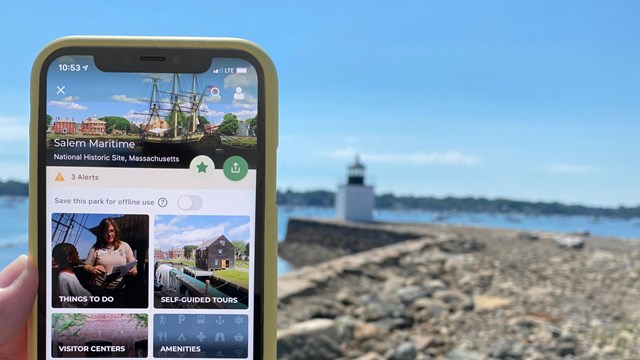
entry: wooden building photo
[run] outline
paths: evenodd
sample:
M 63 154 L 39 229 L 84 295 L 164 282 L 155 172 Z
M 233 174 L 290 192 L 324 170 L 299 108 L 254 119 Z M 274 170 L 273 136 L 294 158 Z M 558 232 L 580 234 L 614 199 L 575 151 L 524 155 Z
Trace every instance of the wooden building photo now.
M 235 268 L 235 247 L 223 234 L 217 238 L 207 241 L 195 250 L 195 263 L 197 268 L 207 271 L 218 270 L 222 269 Z

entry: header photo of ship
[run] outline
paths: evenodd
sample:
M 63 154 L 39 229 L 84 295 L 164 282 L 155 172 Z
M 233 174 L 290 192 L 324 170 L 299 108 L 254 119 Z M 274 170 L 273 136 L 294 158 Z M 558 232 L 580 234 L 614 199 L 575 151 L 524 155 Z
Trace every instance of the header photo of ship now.
M 187 168 L 194 157 L 204 155 L 210 157 L 216 165 L 221 167 L 225 160 L 232 156 L 240 156 L 246 160 L 250 168 L 256 168 L 257 94 L 257 75 L 248 62 L 240 59 L 214 59 L 210 70 L 202 74 L 157 74 L 105 73 L 95 68 L 91 56 L 58 58 L 49 69 L 46 119 L 47 128 L 46 143 L 48 164 L 62 166 L 160 167 L 175 168 Z M 60 64 L 71 62 L 89 65 L 86 71 L 68 72 Z M 87 83 L 100 85 L 87 87 Z

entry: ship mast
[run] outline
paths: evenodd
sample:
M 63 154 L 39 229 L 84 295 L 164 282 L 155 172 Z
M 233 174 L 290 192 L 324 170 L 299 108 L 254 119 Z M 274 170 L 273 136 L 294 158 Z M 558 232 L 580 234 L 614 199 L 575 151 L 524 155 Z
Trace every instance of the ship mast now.
M 157 94 L 158 89 L 157 82 L 158 79 L 153 77 L 152 80 L 153 80 L 152 91 L 152 96 L 150 100 L 149 107 L 150 111 L 149 118 L 146 125 L 144 129 L 146 131 L 148 131 L 151 123 L 152 119 L 157 118 L 158 118 Z
M 173 137 L 176 138 L 178 134 L 177 131 L 178 125 L 177 121 L 178 117 L 178 112 L 180 111 L 177 90 L 177 74 L 173 74 L 172 98 L 172 105 L 173 127 Z
M 195 134 L 197 127 L 198 122 L 199 124 L 199 117 L 198 119 L 199 112 L 199 108 L 200 104 L 197 100 L 196 85 L 196 76 L 194 73 L 192 76 L 192 92 L 191 96 L 192 114 L 192 127 L 191 131 Z

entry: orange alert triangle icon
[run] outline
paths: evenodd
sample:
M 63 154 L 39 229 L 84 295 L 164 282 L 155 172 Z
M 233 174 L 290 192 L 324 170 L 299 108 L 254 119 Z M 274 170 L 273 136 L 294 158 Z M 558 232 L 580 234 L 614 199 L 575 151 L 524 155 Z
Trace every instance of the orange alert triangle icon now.
M 55 181 L 65 181 L 65 180 L 62 174 L 60 173 L 59 172 L 55 178 Z

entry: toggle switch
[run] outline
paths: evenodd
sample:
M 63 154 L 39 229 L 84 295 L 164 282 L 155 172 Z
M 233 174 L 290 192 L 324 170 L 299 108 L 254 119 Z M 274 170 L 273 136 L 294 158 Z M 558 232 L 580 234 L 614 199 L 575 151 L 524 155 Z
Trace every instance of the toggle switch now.
M 190 211 L 200 210 L 203 204 L 201 197 L 196 195 L 183 195 L 178 198 L 178 206 L 181 210 Z

